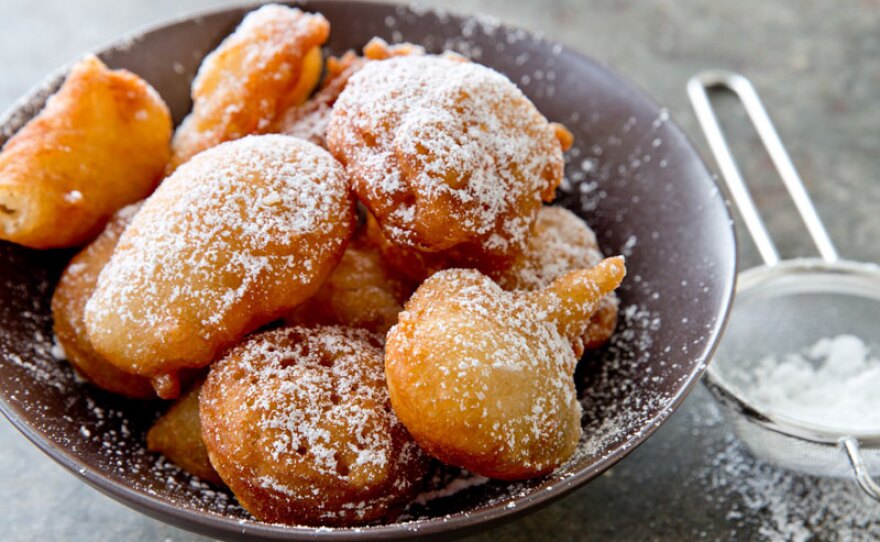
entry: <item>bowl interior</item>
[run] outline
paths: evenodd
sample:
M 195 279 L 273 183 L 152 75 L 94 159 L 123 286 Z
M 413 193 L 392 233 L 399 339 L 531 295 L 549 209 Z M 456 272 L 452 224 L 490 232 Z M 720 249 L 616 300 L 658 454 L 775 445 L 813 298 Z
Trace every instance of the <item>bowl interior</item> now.
M 422 44 L 433 53 L 449 48 L 503 72 L 516 82 L 550 120 L 562 122 L 575 134 L 575 146 L 568 155 L 567 177 L 557 201 L 582 216 L 594 229 L 606 254 L 626 254 L 629 274 L 621 290 L 622 309 L 618 330 L 610 345 L 581 361 L 576 377 L 584 408 L 584 438 L 574 458 L 550 476 L 528 482 L 481 482 L 455 494 L 412 505 L 398 523 L 356 529 L 328 530 L 274 526 L 252 521 L 229 494 L 195 480 L 144 448 L 144 432 L 162 409 L 162 404 L 122 401 L 77 380 L 68 366 L 53 359 L 49 302 L 57 276 L 71 255 L 70 251 L 36 252 L 0 243 L 0 408 L 21 431 L 51 456 L 101 490 L 156 517 L 219 537 L 320 538 L 426 535 L 482 526 L 513 516 L 563 494 L 607 469 L 650 435 L 674 409 L 702 373 L 724 323 L 734 284 L 735 244 L 728 213 L 711 176 L 690 143 L 665 112 L 637 88 L 602 65 L 560 45 L 486 18 L 462 18 L 434 10 L 371 3 L 315 1 L 305 7 L 322 12 L 332 24 L 329 52 L 358 49 L 373 36 Z M 247 9 L 231 9 L 172 23 L 118 42 L 99 54 L 112 67 L 126 68 L 149 80 L 168 103 L 178 123 L 189 109 L 188 87 L 202 57 L 232 31 Z M 60 82 L 63 71 L 21 100 L 0 123 L 0 144 L 33 116 Z M 438 467 L 429 489 L 441 489 L 458 471 Z

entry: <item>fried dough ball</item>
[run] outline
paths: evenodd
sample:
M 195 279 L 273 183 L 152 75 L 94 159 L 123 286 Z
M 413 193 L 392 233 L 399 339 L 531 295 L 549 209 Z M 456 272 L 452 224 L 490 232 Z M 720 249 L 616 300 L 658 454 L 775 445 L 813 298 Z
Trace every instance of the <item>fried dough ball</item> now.
M 385 356 L 387 381 L 393 409 L 421 447 L 437 459 L 488 477 L 503 479 L 523 479 L 547 474 L 571 456 L 581 435 L 581 410 L 572 376 L 577 362 L 570 340 L 582 334 L 598 301 L 619 285 L 625 273 L 623 258 L 608 258 L 591 269 L 574 271 L 553 282 L 548 288 L 534 292 L 507 292 L 478 271 L 457 269 L 439 272 L 423 283 L 407 304 L 398 324 L 388 333 Z
M 304 102 L 319 80 L 322 68 L 321 46 L 329 37 L 329 23 L 322 15 L 303 12 L 299 9 L 270 4 L 248 14 L 236 30 L 205 58 L 192 85 L 193 110 L 176 131 L 172 145 L 171 171 L 198 153 L 221 143 L 251 134 L 267 132 L 277 117 L 290 107 Z
M 112 217 L 104 230 L 96 239 L 73 258 L 64 270 L 54 292 L 51 304 L 56 339 L 64 351 L 67 359 L 77 372 L 95 385 L 105 390 L 133 398 L 147 398 L 156 397 L 149 379 L 119 370 L 95 351 L 87 336 L 84 320 L 85 305 L 95 289 L 99 273 L 110 259 L 120 236 L 140 207 L 139 202 L 123 208 Z
M 554 280 L 574 269 L 593 267 L 603 259 L 595 234 L 583 220 L 569 210 L 561 207 L 549 206 L 541 208 L 525 249 L 522 253 L 518 254 L 511 266 L 489 274 L 502 288 L 509 290 L 537 290 L 547 286 Z
M 203 436 L 213 465 L 244 507 L 258 519 L 269 522 L 333 526 L 356 525 L 383 518 L 391 519 L 418 491 L 427 470 L 427 459 L 392 412 L 384 379 L 381 338 L 366 331 L 342 327 L 280 328 L 252 336 L 213 365 L 199 399 Z
M 278 135 L 261 135 L 228 142 L 199 154 L 169 177 L 145 203 L 121 237 L 112 258 L 99 276 L 97 287 L 86 307 L 86 328 L 96 350 L 122 370 L 162 380 L 173 379 L 179 369 L 203 367 L 246 334 L 282 316 L 315 293 L 341 257 L 355 224 L 354 203 L 344 170 L 325 150 L 299 139 Z
M 6 143 L 0 155 L 0 239 L 39 249 L 80 246 L 87 243 L 100 233 L 110 216 L 125 205 L 143 199 L 153 190 L 161 177 L 168 159 L 172 124 L 168 108 L 153 88 L 138 76 L 123 70 L 110 70 L 98 59 L 90 54 L 72 68 L 61 88 L 47 102 L 45 108 Z
M 202 384 L 197 384 L 179 399 L 152 425 L 147 434 L 147 445 L 148 449 L 162 454 L 169 460 L 185 471 L 216 484 L 222 484 L 222 481 L 210 462 L 203 440 L 199 412 L 199 394 Z
M 487 274 L 503 288 L 509 290 L 538 290 L 547 286 L 558 278 L 575 269 L 589 268 L 599 263 L 603 257 L 599 249 L 595 234 L 583 220 L 569 210 L 559 207 L 543 207 L 540 211 L 524 251 L 518 254 L 510 266 L 491 270 Z M 583 336 L 576 338 L 573 344 L 576 355 L 581 356 L 584 350 L 599 348 L 610 338 L 616 326 L 618 311 L 618 300 L 616 294 L 610 293 L 600 301 Z
M 562 148 L 552 126 L 509 78 L 487 67 L 448 57 L 430 56 L 405 56 L 367 64 L 351 78 L 334 106 L 327 132 L 328 148 L 347 168 L 358 196 L 377 220 L 386 238 L 394 244 L 427 252 L 452 250 L 487 258 L 508 258 L 522 249 L 542 200 L 551 201 L 563 174 Z
M 326 132 L 333 106 L 352 75 L 358 71 L 370 60 L 383 60 L 392 57 L 425 54 L 422 47 L 408 43 L 390 45 L 380 38 L 373 38 L 364 48 L 364 57 L 358 57 L 353 51 L 349 51 L 339 58 L 331 57 L 327 59 L 326 68 L 327 73 L 320 89 L 313 97 L 304 103 L 290 108 L 279 117 L 272 131 L 305 139 L 326 148 Z
M 414 289 L 412 285 L 398 278 L 388 270 L 376 248 L 366 240 L 362 230 L 350 243 L 337 266 L 315 295 L 294 309 L 285 319 L 286 323 L 310 326 L 318 324 L 346 326 L 365 329 L 383 335 L 396 323 L 398 315 L 403 309 L 403 304 Z
M 367 215 L 366 236 L 381 254 L 382 258 L 394 273 L 414 282 L 420 282 L 438 271 L 455 267 L 474 268 L 493 278 L 502 288 L 509 290 L 537 290 L 546 286 L 569 271 L 594 266 L 602 259 L 595 235 L 583 221 L 568 210 L 556 207 L 542 207 L 523 251 L 515 256 L 512 262 L 502 264 L 481 258 L 472 258 L 454 251 L 439 253 L 428 253 L 399 246 L 389 242 L 372 216 Z M 616 294 L 612 293 L 601 300 L 584 335 L 574 339 L 572 345 L 578 357 L 586 350 L 597 349 L 604 345 L 613 334 L 617 321 L 619 303 Z

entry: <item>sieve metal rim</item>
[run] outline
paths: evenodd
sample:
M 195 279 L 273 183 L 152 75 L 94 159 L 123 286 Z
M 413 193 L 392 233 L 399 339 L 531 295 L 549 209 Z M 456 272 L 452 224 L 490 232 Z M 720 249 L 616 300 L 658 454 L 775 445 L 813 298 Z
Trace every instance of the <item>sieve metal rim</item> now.
M 766 265 L 745 271 L 738 276 L 736 295 L 771 280 L 800 272 L 822 270 L 826 273 L 867 274 L 870 278 L 880 279 L 876 265 L 840 260 L 837 251 L 808 194 L 801 179 L 753 85 L 745 76 L 723 70 L 709 70 L 695 75 L 687 82 L 687 92 L 698 120 L 734 201 Z M 722 88 L 730 91 L 739 99 L 770 157 L 820 254 L 822 259 L 798 259 L 783 261 L 755 205 L 718 121 L 707 93 L 710 88 Z M 861 440 L 876 447 L 880 442 L 878 433 L 838 432 L 776 413 L 771 414 L 755 407 L 721 379 L 717 369 L 710 363 L 705 374 L 707 386 L 724 406 L 763 428 L 801 441 L 824 445 L 839 445 L 845 453 L 859 487 L 872 498 L 880 502 L 880 485 L 871 477 L 860 449 Z
M 710 363 L 705 374 L 705 382 L 712 392 L 729 404 L 733 403 L 737 411 L 761 426 L 779 433 L 821 444 L 838 445 L 841 438 L 849 436 L 855 437 L 863 444 L 872 448 L 880 448 L 880 426 L 874 431 L 854 431 L 846 429 L 836 430 L 832 427 L 816 424 L 781 414 L 760 406 L 748 398 L 747 393 L 731 383 L 725 378 L 723 370 L 716 364 Z M 778 279 L 804 273 L 835 274 L 861 277 L 877 284 L 876 291 L 880 295 L 880 268 L 877 264 L 841 260 L 831 263 L 815 258 L 800 258 L 783 261 L 771 266 L 760 266 L 739 273 L 736 294 L 740 295 Z

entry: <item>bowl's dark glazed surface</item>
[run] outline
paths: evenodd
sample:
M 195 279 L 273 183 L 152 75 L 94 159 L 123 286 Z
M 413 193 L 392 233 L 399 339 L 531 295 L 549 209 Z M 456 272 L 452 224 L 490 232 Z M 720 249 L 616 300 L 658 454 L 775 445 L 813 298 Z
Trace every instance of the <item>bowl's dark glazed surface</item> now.
M 726 319 L 735 280 L 735 244 L 729 215 L 709 172 L 681 130 L 639 89 L 595 61 L 556 44 L 488 20 L 462 18 L 432 11 L 370 3 L 315 1 L 305 7 L 324 13 L 332 25 L 330 52 L 360 47 L 374 36 L 422 44 L 433 53 L 449 47 L 506 74 L 526 92 L 549 119 L 566 124 L 576 138 L 558 203 L 576 211 L 595 229 L 606 254 L 627 254 L 628 276 L 621 291 L 622 315 L 617 334 L 610 347 L 583 360 L 576 376 L 585 408 L 584 425 L 586 436 L 574 460 L 549 477 L 515 484 L 491 482 L 411 508 L 405 522 L 354 529 L 321 529 L 268 525 L 250 520 L 229 495 L 191 479 L 144 448 L 144 433 L 163 405 L 120 400 L 77 381 L 67 366 L 51 357 L 52 335 L 49 302 L 54 284 L 70 252 L 36 252 L 0 243 L 0 410 L 35 444 L 92 486 L 156 518 L 221 538 L 306 539 L 380 538 L 459 533 L 508 519 L 569 492 L 613 465 L 643 441 L 666 419 L 701 375 Z M 167 101 L 178 122 L 189 110 L 189 84 L 202 56 L 232 31 L 247 9 L 234 9 L 182 20 L 147 32 L 99 52 L 109 66 L 126 68 L 149 80 Z M 60 74 L 18 103 L 0 123 L 0 144 L 41 108 L 47 95 L 60 84 Z

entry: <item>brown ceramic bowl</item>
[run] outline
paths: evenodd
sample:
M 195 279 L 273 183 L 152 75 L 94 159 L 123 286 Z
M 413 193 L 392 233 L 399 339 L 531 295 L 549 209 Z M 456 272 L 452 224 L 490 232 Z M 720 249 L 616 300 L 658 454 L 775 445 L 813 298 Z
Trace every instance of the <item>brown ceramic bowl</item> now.
M 356 529 L 329 529 L 272 525 L 254 521 L 226 492 L 210 489 L 144 449 L 144 433 L 163 405 L 120 400 L 78 381 L 68 367 L 52 358 L 49 301 L 56 279 L 71 253 L 32 251 L 0 243 L 0 409 L 27 438 L 85 482 L 129 506 L 174 525 L 224 539 L 304 540 L 400 538 L 431 535 L 452 536 L 512 519 L 573 491 L 622 459 L 661 426 L 701 376 L 725 322 L 735 279 L 735 241 L 728 212 L 709 172 L 681 129 L 668 119 L 667 114 L 633 84 L 594 60 L 537 36 L 481 18 L 468 19 L 428 10 L 374 3 L 314 1 L 306 9 L 321 11 L 331 22 L 333 31 L 328 48 L 332 53 L 360 47 L 376 34 L 388 40 L 417 42 L 436 52 L 449 47 L 503 72 L 520 85 L 549 119 L 565 123 L 575 133 L 575 149 L 570 153 L 566 184 L 557 202 L 579 213 L 596 231 L 607 254 L 626 253 L 629 273 L 621 291 L 622 315 L 613 344 L 582 361 L 576 377 L 585 408 L 583 423 L 586 436 L 573 460 L 548 477 L 518 483 L 490 482 L 410 508 L 399 522 Z M 226 10 L 180 20 L 118 42 L 98 53 L 112 67 L 126 68 L 148 79 L 163 95 L 178 122 L 189 109 L 189 84 L 202 56 L 233 30 L 247 8 Z M 60 82 L 63 71 L 26 96 L 0 122 L 0 144 L 41 108 L 46 97 Z M 435 484 L 456 471 L 439 468 Z

